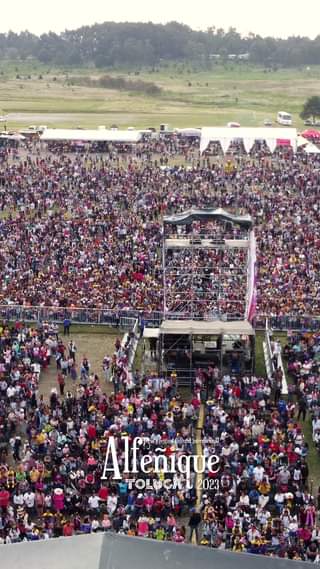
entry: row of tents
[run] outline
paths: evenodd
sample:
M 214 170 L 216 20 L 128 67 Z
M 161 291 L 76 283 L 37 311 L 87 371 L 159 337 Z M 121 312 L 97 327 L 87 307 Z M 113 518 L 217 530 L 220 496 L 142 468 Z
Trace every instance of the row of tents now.
M 219 142 L 225 154 L 233 141 L 242 141 L 246 152 L 249 153 L 256 141 L 264 141 L 272 154 L 277 146 L 291 146 L 295 152 L 299 147 L 303 147 L 306 153 L 319 154 L 320 150 L 316 144 L 320 144 L 320 132 L 311 128 L 298 135 L 296 128 L 244 127 L 235 128 L 225 127 L 206 127 L 199 129 L 193 128 L 175 129 L 171 134 L 189 138 L 199 138 L 201 153 L 205 152 L 212 142 Z M 83 143 L 104 142 L 128 144 L 138 143 L 144 136 L 153 135 L 152 131 L 145 130 L 91 129 L 50 129 L 46 128 L 39 137 L 42 142 L 66 142 Z M 18 143 L 25 140 L 28 136 L 24 133 L 8 133 L 4 132 L 0 134 L 0 140 L 14 141 Z

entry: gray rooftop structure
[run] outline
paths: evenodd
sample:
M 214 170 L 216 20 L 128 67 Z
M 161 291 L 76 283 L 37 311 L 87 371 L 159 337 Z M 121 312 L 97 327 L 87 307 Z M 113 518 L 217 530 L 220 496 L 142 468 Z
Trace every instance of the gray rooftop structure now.
M 245 228 L 252 228 L 253 224 L 252 216 L 248 215 L 234 215 L 221 208 L 212 209 L 214 208 L 200 209 L 192 208 L 181 213 L 169 216 L 164 216 L 163 220 L 164 224 L 179 225 L 186 225 L 191 223 L 194 221 L 209 221 L 213 219 L 221 219 L 221 220 L 237 224 Z
M 36 542 L 26 542 L 0 546 L 1 567 L 13 569 L 65 569 L 307 569 L 309 564 L 305 562 L 241 553 L 235 553 L 212 549 L 202 546 L 164 542 L 148 539 L 136 538 L 109 533 L 97 533 L 88 535 L 53 539 Z

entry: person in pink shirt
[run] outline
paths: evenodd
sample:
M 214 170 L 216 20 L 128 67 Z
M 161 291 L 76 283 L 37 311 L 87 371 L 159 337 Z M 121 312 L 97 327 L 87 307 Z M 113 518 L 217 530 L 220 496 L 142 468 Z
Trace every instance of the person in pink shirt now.
M 53 506 L 55 510 L 55 511 L 59 512 L 63 511 L 64 507 L 64 493 L 62 489 L 60 488 L 56 488 L 53 493 L 52 500 Z

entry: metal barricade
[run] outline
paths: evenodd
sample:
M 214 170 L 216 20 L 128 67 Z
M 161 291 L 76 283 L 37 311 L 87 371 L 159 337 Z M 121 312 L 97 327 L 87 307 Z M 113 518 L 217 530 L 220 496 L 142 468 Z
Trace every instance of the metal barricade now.
M 164 315 L 163 311 L 129 310 L 131 309 L 115 310 L 104 308 L 85 308 L 71 307 L 6 305 L 0 305 L 0 320 L 13 321 L 18 320 L 28 322 L 38 322 L 49 321 L 61 324 L 67 316 L 75 324 L 103 325 L 113 327 L 120 327 L 126 329 L 131 329 L 137 319 L 141 325 L 151 327 L 159 327 L 164 319 L 177 319 L 182 320 L 190 317 L 185 313 L 168 312 Z M 258 314 L 255 318 L 253 324 L 256 330 L 265 330 L 267 318 L 269 321 L 269 325 L 273 330 L 278 331 L 294 330 L 301 331 L 320 331 L 320 316 L 300 315 L 290 315 L 278 316 L 262 314 Z M 207 321 L 214 320 L 214 316 L 210 316 L 195 318 L 197 320 L 203 320 Z M 228 314 L 224 316 L 223 320 L 235 320 L 234 315 Z

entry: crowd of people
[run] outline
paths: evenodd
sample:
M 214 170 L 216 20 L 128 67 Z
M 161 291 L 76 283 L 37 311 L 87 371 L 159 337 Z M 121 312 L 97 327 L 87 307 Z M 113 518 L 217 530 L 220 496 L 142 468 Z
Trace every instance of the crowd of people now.
M 319 363 L 320 336 L 292 333 L 283 352 L 295 383 L 287 402 L 281 399 L 279 369 L 272 380 L 240 373 L 223 373 L 217 366 L 197 372 L 191 395 L 180 395 L 174 370 L 168 378 L 129 369 L 128 360 L 135 337 L 130 332 L 123 343 L 117 338 L 113 354 L 104 357 L 102 377 L 92 371 L 89 359 L 80 356 L 70 334 L 71 319 L 65 318 L 63 339 L 54 323 L 43 323 L 31 328 L 20 322 L 0 325 L 0 542 L 4 544 L 101 531 L 109 531 L 182 543 L 194 537 L 204 546 L 319 562 L 320 558 L 319 493 L 315 500 L 308 476 L 308 448 L 300 421 L 311 411 L 314 442 L 320 447 Z M 258 314 L 277 315 L 317 315 L 320 305 L 319 163 L 317 158 L 279 154 L 272 158 L 260 152 L 255 156 L 234 158 L 230 168 L 218 157 L 199 158 L 195 144 L 185 148 L 163 142 L 161 149 L 146 143 L 132 154 L 71 152 L 33 148 L 30 154 L 20 150 L 3 155 L 0 167 L 0 267 L 3 277 L 0 284 L 0 304 L 122 309 L 148 311 L 163 309 L 163 281 L 161 252 L 163 215 L 196 207 L 223 207 L 231 211 L 252 214 L 258 245 Z M 192 258 L 197 297 L 203 300 L 198 313 L 244 309 L 246 256 L 241 249 L 222 252 L 211 248 L 208 258 L 196 253 Z M 167 462 L 194 455 L 199 407 L 204 400 L 206 408 L 202 439 L 204 457 L 219 456 L 219 469 L 206 469 L 200 510 L 196 508 L 196 470 L 165 469 Z M 173 254 L 167 277 L 172 284 L 168 302 L 173 311 L 181 301 L 178 290 L 189 290 L 190 282 L 174 268 L 176 261 L 190 269 L 190 258 Z M 55 365 L 58 381 L 47 401 L 39 389 L 40 373 Z M 147 455 L 152 465 L 147 474 L 139 469 L 139 478 L 129 475 L 134 459 L 140 463 Z M 214 235 L 241 236 L 239 230 L 217 224 Z M 127 444 L 131 450 L 137 437 L 141 438 L 135 457 L 126 458 Z M 181 153 L 185 159 L 185 166 L 170 165 Z M 115 480 L 114 459 L 122 475 Z M 114 440 L 115 455 L 107 451 Z
M 198 317 L 206 317 L 214 315 L 228 314 L 230 318 L 235 317 L 244 319 L 247 289 L 247 250 L 236 248 L 226 250 L 212 248 L 193 251 L 189 250 L 168 252 L 165 270 L 166 302 L 166 309 L 170 312 L 181 312 L 192 313 Z
M 31 328 L 17 321 L 13 327 L 3 323 L 0 330 L 0 542 L 4 544 L 101 531 L 109 531 L 182 543 L 190 541 L 194 534 L 198 543 L 215 548 L 315 561 L 319 561 L 320 529 L 318 523 L 319 495 L 315 501 L 308 477 L 308 448 L 300 423 L 300 400 L 291 393 L 287 403 L 277 395 L 277 373 L 272 380 L 256 376 L 223 374 L 217 366 L 197 370 L 193 394 L 183 398 L 177 389 L 176 373 L 162 379 L 155 374 L 143 376 L 138 370 L 128 373 L 128 353 L 133 337 L 130 333 L 123 342 L 118 338 L 115 343 L 113 356 L 105 356 L 103 363 L 104 377 L 98 377 L 91 369 L 90 361 L 78 353 L 76 343 L 67 335 L 61 338 L 55 325 L 47 323 Z M 303 395 L 313 416 L 314 441 L 320 433 L 319 405 L 314 393 L 317 389 L 319 336 L 292 334 L 284 351 L 290 372 L 296 377 L 296 391 Z M 219 468 L 205 468 L 201 507 L 196 509 L 197 489 L 195 469 L 167 471 L 164 461 L 195 453 L 196 429 L 201 401 L 206 401 L 206 414 L 201 439 L 204 457 L 219 456 Z M 63 389 L 52 388 L 48 402 L 40 393 L 39 377 L 49 365 L 56 367 L 58 386 L 63 375 Z M 135 457 L 139 464 L 145 455 L 151 457 L 152 468 L 146 474 L 139 468 L 135 476 L 129 472 L 133 466 L 132 447 L 137 436 L 141 438 Z M 121 478 L 115 479 L 114 458 L 107 448 L 112 437 Z M 126 439 L 131 450 L 126 464 Z M 79 369 L 79 374 L 73 375 L 73 368 Z
M 37 328 L 28 328 L 17 322 L 14 327 L 3 325 L 0 331 L 0 391 L 0 542 L 4 544 L 100 531 L 114 531 L 125 534 L 184 542 L 187 538 L 185 525 L 181 521 L 195 503 L 194 470 L 190 474 L 189 484 L 185 473 L 172 471 L 166 475 L 161 460 L 173 454 L 192 454 L 194 433 L 200 403 L 198 397 L 184 399 L 177 393 L 174 379 L 161 379 L 154 375 L 144 377 L 136 371 L 129 380 L 127 366 L 127 354 L 131 336 L 124 344 L 117 338 L 113 357 L 104 359 L 104 371 L 111 365 L 117 388 L 110 390 L 110 376 L 100 378 L 91 371 L 90 361 L 86 358 L 78 359 L 76 345 L 71 339 L 67 344 L 60 338 L 55 327 L 47 322 Z M 147 452 L 153 461 L 160 460 L 159 470 L 154 469 L 147 475 L 139 471 L 139 481 L 126 471 L 124 452 L 126 437 L 130 448 L 135 437 L 140 437 L 142 443 L 137 449 L 138 462 Z M 60 389 L 52 388 L 48 402 L 39 391 L 39 370 L 49 365 L 57 366 L 57 378 Z M 115 467 L 108 459 L 108 442 L 113 436 L 121 476 L 117 480 Z M 74 365 L 80 370 L 79 376 L 74 378 L 71 371 Z
M 310 332 L 308 333 L 293 333 L 289 336 L 287 345 L 285 346 L 284 353 L 288 363 L 288 370 L 294 381 L 290 396 L 296 395 L 299 409 L 299 417 L 300 414 L 304 420 L 308 409 L 312 418 L 312 428 L 313 440 L 320 451 L 320 384 L 319 380 L 320 372 L 320 335 Z
M 136 148 L 131 154 L 107 153 L 93 154 L 49 153 L 44 149 L 28 153 L 21 149 L 5 156 L 0 168 L 0 207 L 2 211 L 0 229 L 0 266 L 3 276 L 0 288 L 0 302 L 23 305 L 62 306 L 146 311 L 163 310 L 161 245 L 162 241 L 162 216 L 192 207 L 225 207 L 228 211 L 249 213 L 253 219 L 258 244 L 258 314 L 277 315 L 310 315 L 319 312 L 319 181 L 320 177 L 319 158 L 303 155 L 283 154 L 234 157 L 226 163 L 221 157 L 200 157 L 194 146 L 185 154 L 173 144 L 161 142 L 161 150 L 168 159 L 167 166 L 161 166 L 157 146 L 152 143 L 147 154 L 148 143 L 144 143 L 140 153 Z M 242 287 L 242 280 L 230 275 L 227 291 L 233 288 L 233 279 Z M 175 158 L 181 162 L 182 155 L 184 164 L 174 167 Z M 172 307 L 177 306 L 173 297 Z
M 206 473 L 207 483 L 202 498 L 201 516 L 202 524 L 202 544 L 239 552 L 246 552 L 314 562 L 320 562 L 320 529 L 318 520 L 319 496 L 315 500 L 308 482 L 309 470 L 307 460 L 309 449 L 304 437 L 300 420 L 300 407 L 291 396 L 288 402 L 276 397 L 276 378 L 271 381 L 257 377 L 231 377 L 227 375 L 221 378 L 217 375 L 212 399 L 206 402 L 206 417 L 203 431 L 204 451 L 206 455 L 217 455 L 221 457 L 221 466 L 217 485 L 217 475 L 208 469 Z M 209 380 L 213 371 L 204 379 Z

